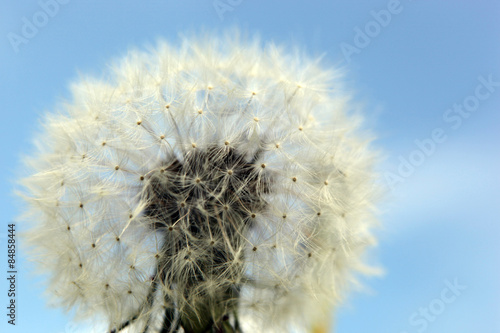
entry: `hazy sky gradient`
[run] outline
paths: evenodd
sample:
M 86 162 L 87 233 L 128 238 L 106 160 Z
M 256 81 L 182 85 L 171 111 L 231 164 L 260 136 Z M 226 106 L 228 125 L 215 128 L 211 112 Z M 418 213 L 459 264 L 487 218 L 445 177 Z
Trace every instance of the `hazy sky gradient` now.
M 383 183 L 389 177 L 400 176 L 399 182 L 387 190 L 381 209 L 382 226 L 378 231 L 380 246 L 370 255 L 387 270 L 385 277 L 366 280 L 367 292 L 353 294 L 336 315 L 337 333 L 500 332 L 500 246 L 498 240 L 500 233 L 500 160 L 498 144 L 500 137 L 500 84 L 479 88 L 482 94 L 489 93 L 470 114 L 463 116 L 448 111 L 455 104 L 473 101 L 481 78 L 500 83 L 500 3 L 496 1 L 331 1 L 279 1 L 272 3 L 262 0 L 178 1 L 157 0 L 137 1 L 84 1 L 66 0 L 38 31 L 28 38 L 23 35 L 23 26 L 37 18 L 43 20 L 43 7 L 37 0 L 0 2 L 0 31 L 1 171 L 0 208 L 3 214 L 0 232 L 0 272 L 6 274 L 6 225 L 20 214 L 21 206 L 12 193 L 15 181 L 22 172 L 20 155 L 28 152 L 41 115 L 69 96 L 68 87 L 82 73 L 100 75 L 112 59 L 123 56 L 129 48 L 154 45 L 158 37 L 176 43 L 179 34 L 209 30 L 223 31 L 236 26 L 250 35 L 258 33 L 263 40 L 298 46 L 317 56 L 324 55 L 324 64 L 342 67 L 346 73 L 346 80 L 367 118 L 366 125 L 378 136 L 373 145 L 383 151 L 385 158 L 380 167 Z M 18 251 L 18 324 L 15 328 L 6 324 L 5 309 L 1 314 L 0 331 L 9 332 L 74 333 L 79 331 L 67 324 L 70 319 L 59 310 L 46 308 L 41 279 L 29 275 L 29 266 L 22 253 Z M 421 155 L 415 140 L 429 142 L 435 129 L 441 129 L 441 140 L 429 155 Z M 442 299 L 453 295 L 444 289 L 456 280 L 467 288 L 447 304 Z M 404 178 L 397 169 L 412 157 L 425 156 Z M 6 279 L 2 278 L 0 284 L 0 305 L 4 310 L 8 300 Z M 391 19 L 378 24 L 373 17 L 382 10 L 392 10 Z M 356 35 L 358 28 L 372 35 L 364 45 Z M 218 13 L 213 4 L 232 3 L 224 13 Z M 430 318 L 420 314 L 423 307 L 431 307 Z M 26 39 L 21 43 L 12 42 L 14 34 Z M 346 57 L 346 50 L 358 50 Z

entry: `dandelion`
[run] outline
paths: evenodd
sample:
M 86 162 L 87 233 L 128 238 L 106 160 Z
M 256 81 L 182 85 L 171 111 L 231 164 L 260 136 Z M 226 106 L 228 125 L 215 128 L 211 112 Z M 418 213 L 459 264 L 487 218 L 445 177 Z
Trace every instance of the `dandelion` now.
M 234 35 L 230 38 L 185 39 L 179 48 L 163 43 L 150 52 L 132 52 L 120 62 L 114 63 L 109 77 L 101 80 L 87 78 L 72 86 L 73 101 L 62 106 L 60 112 L 46 117 L 44 133 L 35 140 L 38 152 L 27 160 L 34 172 L 23 180 L 25 200 L 29 203 L 25 219 L 33 222 L 27 234 L 33 257 L 49 278 L 47 290 L 56 305 L 74 310 L 78 319 L 100 318 L 105 320 L 110 332 L 286 332 L 295 329 L 312 330 L 329 315 L 329 310 L 341 300 L 348 286 L 355 282 L 355 272 L 369 272 L 362 259 L 363 250 L 374 241 L 370 231 L 373 221 L 374 176 L 372 170 L 373 155 L 356 129 L 357 119 L 348 113 L 347 99 L 341 88 L 338 72 L 326 69 L 297 52 L 292 56 L 273 44 L 241 41 Z

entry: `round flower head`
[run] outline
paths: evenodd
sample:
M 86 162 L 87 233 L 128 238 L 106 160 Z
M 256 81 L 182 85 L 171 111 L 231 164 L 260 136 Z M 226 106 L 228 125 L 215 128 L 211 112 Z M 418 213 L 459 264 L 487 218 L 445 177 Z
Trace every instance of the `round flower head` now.
M 73 86 L 73 101 L 63 106 L 61 112 L 46 117 L 44 134 L 37 137 L 38 155 L 28 159 L 34 173 L 23 181 L 29 207 L 26 218 L 34 222 L 27 233 L 35 257 L 49 277 L 48 291 L 58 306 L 75 310 L 78 318 L 104 318 L 110 332 L 277 332 L 287 332 L 293 329 L 309 329 L 329 315 L 329 311 L 340 299 L 348 285 L 354 282 L 353 271 L 367 271 L 361 260 L 362 251 L 374 241 L 371 237 L 373 189 L 372 157 L 365 140 L 356 136 L 356 118 L 347 115 L 346 96 L 342 93 L 337 74 L 296 53 L 291 56 L 274 45 L 263 47 L 257 42 L 240 42 L 234 37 L 225 39 L 185 40 L 179 48 L 162 43 L 150 53 L 133 52 L 115 64 L 107 80 L 85 79 Z

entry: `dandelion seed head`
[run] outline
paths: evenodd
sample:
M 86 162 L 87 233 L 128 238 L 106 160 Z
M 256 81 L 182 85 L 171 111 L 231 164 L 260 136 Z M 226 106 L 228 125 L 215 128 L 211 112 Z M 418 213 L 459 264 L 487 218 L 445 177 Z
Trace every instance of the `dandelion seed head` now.
M 198 40 L 186 40 L 178 47 L 161 42 L 152 52 L 134 51 L 115 64 L 108 80 L 85 79 L 72 86 L 73 98 L 60 113 L 46 116 L 44 134 L 38 137 L 37 152 L 28 162 L 33 173 L 22 181 L 28 208 L 24 218 L 33 222 L 27 236 L 40 269 L 48 275 L 48 290 L 57 306 L 75 310 L 78 318 L 105 317 L 111 331 L 134 317 L 127 330 L 141 332 L 147 327 L 160 330 L 170 314 L 186 330 L 199 331 L 223 321 L 234 321 L 236 312 L 243 318 L 250 318 L 255 332 L 288 331 L 290 327 L 307 328 L 324 312 L 339 302 L 350 285 L 356 282 L 355 272 L 370 272 L 362 260 L 365 247 L 375 243 L 372 234 L 374 193 L 373 154 L 357 129 L 357 120 L 350 114 L 337 72 L 324 69 L 315 61 L 299 55 L 291 56 L 273 44 L 209 37 Z

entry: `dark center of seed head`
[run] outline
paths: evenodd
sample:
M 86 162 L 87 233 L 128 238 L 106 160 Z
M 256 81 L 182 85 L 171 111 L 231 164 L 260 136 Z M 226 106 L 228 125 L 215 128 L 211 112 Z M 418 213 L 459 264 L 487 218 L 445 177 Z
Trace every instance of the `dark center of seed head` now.
M 182 162 L 176 159 L 164 163 L 151 173 L 148 180 L 145 184 L 145 192 L 146 207 L 143 214 L 151 218 L 151 228 L 162 231 L 174 225 L 178 225 L 183 230 L 198 239 L 210 236 L 210 230 L 223 228 L 231 234 L 238 233 L 251 226 L 251 217 L 255 217 L 255 212 L 261 212 L 265 207 L 264 194 L 269 191 L 269 179 L 262 176 L 263 169 L 253 161 L 247 161 L 243 155 L 236 152 L 234 148 L 219 148 L 214 147 L 204 150 L 198 150 L 189 151 L 184 157 Z
M 182 161 L 175 158 L 160 165 L 146 177 L 143 190 L 144 216 L 150 220 L 149 226 L 163 235 L 154 281 L 171 287 L 176 286 L 183 295 L 183 299 L 196 309 L 197 319 L 181 317 L 181 322 L 187 326 L 189 331 L 204 332 L 224 314 L 234 309 L 239 292 L 233 281 L 238 281 L 244 270 L 241 264 L 241 252 L 237 249 L 245 245 L 243 236 L 255 223 L 257 214 L 266 208 L 265 195 L 270 189 L 270 181 L 260 164 L 256 162 L 257 157 L 249 161 L 234 149 L 227 147 L 221 148 L 214 147 L 191 150 L 183 156 Z M 220 287 L 215 291 L 203 290 L 203 281 L 218 280 Z M 196 330 L 188 328 L 193 322 L 197 322 L 199 326 Z M 196 291 L 196 297 L 190 294 L 191 290 Z M 196 252 L 186 255 L 193 248 Z M 191 264 L 185 265 L 186 257 Z

